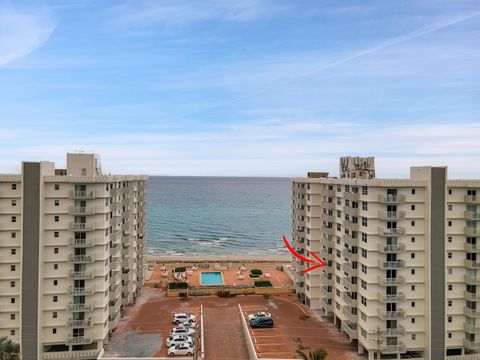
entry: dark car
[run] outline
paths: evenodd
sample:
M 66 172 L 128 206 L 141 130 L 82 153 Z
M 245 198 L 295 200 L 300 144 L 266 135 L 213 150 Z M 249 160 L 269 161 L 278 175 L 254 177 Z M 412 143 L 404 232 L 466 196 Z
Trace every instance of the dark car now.
M 252 319 L 250 322 L 250 326 L 253 328 L 269 328 L 273 327 L 274 323 L 272 318 L 260 317 L 258 318 Z

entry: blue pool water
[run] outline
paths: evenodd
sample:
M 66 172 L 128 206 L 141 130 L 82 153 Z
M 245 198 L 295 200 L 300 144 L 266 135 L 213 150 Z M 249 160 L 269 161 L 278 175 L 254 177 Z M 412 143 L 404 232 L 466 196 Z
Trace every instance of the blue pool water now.
M 220 272 L 202 272 L 201 275 L 201 284 L 204 285 L 222 285 L 223 281 L 222 276 Z

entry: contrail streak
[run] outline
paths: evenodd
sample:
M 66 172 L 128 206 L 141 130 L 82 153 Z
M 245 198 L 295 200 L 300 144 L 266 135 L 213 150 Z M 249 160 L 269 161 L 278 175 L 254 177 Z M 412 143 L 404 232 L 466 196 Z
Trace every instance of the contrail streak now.
M 233 99 L 230 101 L 220 103 L 187 113 L 181 114 L 169 119 L 173 120 L 231 104 L 237 103 L 243 100 L 252 98 L 265 93 L 278 86 L 283 85 L 297 81 L 299 79 L 314 75 L 320 72 L 365 56 L 382 50 L 411 40 L 422 36 L 427 35 L 446 28 L 463 22 L 470 19 L 480 16 L 480 10 L 467 15 L 427 26 L 414 31 L 407 34 L 389 39 L 376 46 L 364 50 L 357 53 L 335 61 L 324 65 L 304 74 L 300 74 L 293 79 L 281 81 L 250 94 Z

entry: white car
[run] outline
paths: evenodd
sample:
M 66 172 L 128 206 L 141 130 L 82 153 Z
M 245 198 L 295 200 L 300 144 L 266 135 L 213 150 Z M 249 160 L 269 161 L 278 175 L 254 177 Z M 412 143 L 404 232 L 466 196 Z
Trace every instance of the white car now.
M 172 323 L 178 324 L 186 321 L 190 321 L 191 320 L 196 321 L 196 317 L 193 315 L 185 313 L 177 313 L 173 315 Z
M 185 344 L 174 345 L 169 348 L 167 353 L 171 356 L 172 355 L 193 355 L 194 349 L 192 344 L 188 343 L 183 343 Z
M 185 343 L 188 343 L 193 344 L 194 341 L 192 337 L 187 335 L 172 335 L 174 336 L 170 336 L 167 340 L 167 347 L 171 347 L 173 345 L 177 345 Z
M 178 323 L 177 326 L 182 326 L 186 327 L 195 328 L 196 326 L 196 321 L 195 319 L 192 319 L 188 320 Z
M 176 327 L 172 329 L 170 333 L 170 336 L 179 335 L 192 335 L 195 333 L 195 329 L 187 327 Z
M 255 312 L 257 313 L 249 314 L 248 316 L 248 320 L 250 321 L 252 320 L 260 317 L 271 318 L 271 314 L 267 312 Z

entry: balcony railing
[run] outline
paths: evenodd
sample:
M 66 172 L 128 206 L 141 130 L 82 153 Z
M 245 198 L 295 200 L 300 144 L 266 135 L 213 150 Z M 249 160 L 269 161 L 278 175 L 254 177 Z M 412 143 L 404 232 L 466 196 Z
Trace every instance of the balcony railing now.
M 405 317 L 405 313 L 403 310 L 391 311 L 387 311 L 379 309 L 377 309 L 377 313 L 379 317 L 383 320 L 394 319 L 402 319 Z
M 480 347 L 480 340 L 472 341 L 467 339 L 463 339 L 463 343 L 466 348 L 471 349 L 479 349 Z
M 464 202 L 470 204 L 480 204 L 480 196 L 472 195 L 465 195 L 464 198 Z
M 405 228 L 401 227 L 395 228 L 388 228 L 378 227 L 378 234 L 381 236 L 386 236 L 391 237 L 400 236 L 405 234 Z
M 465 306 L 464 307 L 464 313 L 466 316 L 473 317 L 480 317 L 480 309 L 472 309 Z
M 92 263 L 94 260 L 94 256 L 92 255 L 78 255 L 70 254 L 68 258 L 68 261 L 71 263 Z
M 382 330 L 384 330 L 383 333 L 384 336 L 402 336 L 405 334 L 405 330 L 404 327 L 400 326 L 396 327 L 398 328 L 386 328 Z
M 357 302 L 357 299 L 353 299 L 353 298 L 349 296 L 347 292 L 342 292 L 341 299 L 350 306 L 356 306 Z
M 344 198 L 352 201 L 358 201 L 360 199 L 360 195 L 359 193 L 345 192 L 344 191 L 343 196 Z
M 378 211 L 378 218 L 383 220 L 387 220 L 393 221 L 400 220 L 404 219 L 406 214 L 405 213 L 404 211 Z
M 67 305 L 67 310 L 73 312 L 82 312 L 91 311 L 93 308 L 92 304 L 75 304 L 71 303 Z
M 475 269 L 479 269 L 480 267 L 480 262 L 465 259 L 464 262 L 465 267 Z
M 480 236 L 480 228 L 466 227 L 464 229 L 464 234 L 467 236 Z
M 55 351 L 43 353 L 42 358 L 44 360 L 54 360 L 77 359 L 97 359 L 101 350 L 74 350 L 72 351 Z
M 69 279 L 79 280 L 84 279 L 90 279 L 94 277 L 94 272 L 79 271 L 75 271 L 71 270 L 69 273 Z
M 332 304 L 330 304 L 328 303 L 326 298 L 322 298 L 320 302 L 322 306 L 325 310 L 329 312 L 330 311 L 332 311 Z
M 342 306 L 341 308 L 342 313 L 346 316 L 347 320 L 352 322 L 356 322 L 358 317 L 358 314 L 352 314 L 351 311 L 351 307 L 349 306 Z
M 350 325 L 348 321 L 344 321 L 341 326 L 342 326 L 343 331 L 349 335 L 350 339 L 357 339 L 358 337 L 357 324 L 355 323 L 351 324 Z
M 77 199 L 88 199 L 95 198 L 96 193 L 94 192 L 96 191 L 71 191 L 71 197 Z
M 384 349 L 383 347 L 382 352 L 384 354 L 388 354 L 405 353 L 406 351 L 406 346 L 402 343 L 400 341 L 400 343 L 393 345 L 384 345 Z
M 395 269 L 404 268 L 405 266 L 405 261 L 401 260 L 399 260 L 387 261 L 378 259 L 378 266 L 383 269 Z
M 474 243 L 476 244 L 468 243 L 464 243 L 464 248 L 466 252 L 480 252 L 480 243 Z
M 377 278 L 377 282 L 383 286 L 401 286 L 405 284 L 405 278 L 401 276 L 399 276 L 395 278 L 390 278 L 382 276 L 378 276 Z
M 93 324 L 93 322 L 91 318 L 82 320 L 77 320 L 69 319 L 67 322 L 67 327 L 70 328 L 80 328 L 91 327 Z
M 379 300 L 384 303 L 399 302 L 403 302 L 405 299 L 405 294 L 404 294 L 400 292 L 396 294 L 388 294 L 380 292 L 378 292 L 377 295 Z
M 70 223 L 69 227 L 70 229 L 70 231 L 91 231 L 95 230 L 95 228 L 94 224 L 80 223 Z
M 473 277 L 468 275 L 464 275 L 464 280 L 466 284 L 473 285 L 480 285 L 480 277 Z
M 80 239 L 70 238 L 70 244 L 72 247 L 79 248 L 91 247 L 95 245 L 95 243 L 93 239 Z
M 405 195 L 384 195 L 380 194 L 379 197 L 379 202 L 386 203 L 401 203 L 405 202 Z
M 349 277 L 346 277 L 341 280 L 341 285 L 345 287 L 349 290 L 351 291 L 355 291 L 355 288 L 356 284 L 353 284 L 350 279 Z
M 473 301 L 480 301 L 480 293 L 473 293 L 466 291 L 464 291 L 464 295 L 466 300 Z
M 464 331 L 470 333 L 476 333 L 480 332 L 480 323 L 471 325 L 473 324 L 464 323 Z
M 466 219 L 471 220 L 480 220 L 480 213 L 468 211 L 465 211 L 464 215 Z
M 323 285 L 332 285 L 333 283 L 333 279 L 331 276 L 330 278 L 328 277 L 329 275 L 328 273 L 322 272 L 321 275 L 321 281 Z
M 93 207 L 77 207 L 73 206 L 69 208 L 69 213 L 72 215 L 91 215 L 95 213 L 95 208 Z
M 94 291 L 93 288 L 89 287 L 76 287 L 70 286 L 68 289 L 68 294 L 71 295 L 85 296 L 86 295 L 92 295 Z
M 353 268 L 351 263 L 343 263 L 341 266 L 342 271 L 346 272 L 348 275 L 349 276 L 356 276 L 358 273 L 358 268 Z
M 91 337 L 83 336 L 73 337 L 75 336 L 69 336 L 65 341 L 66 344 L 69 345 L 82 345 L 91 344 L 93 341 Z
M 405 245 L 403 244 L 391 244 L 387 245 L 378 243 L 378 251 L 382 253 L 395 253 L 404 252 L 405 250 Z
M 344 242 L 350 246 L 358 246 L 358 237 L 356 238 L 352 238 L 354 237 L 350 234 L 343 234 L 343 236 Z

